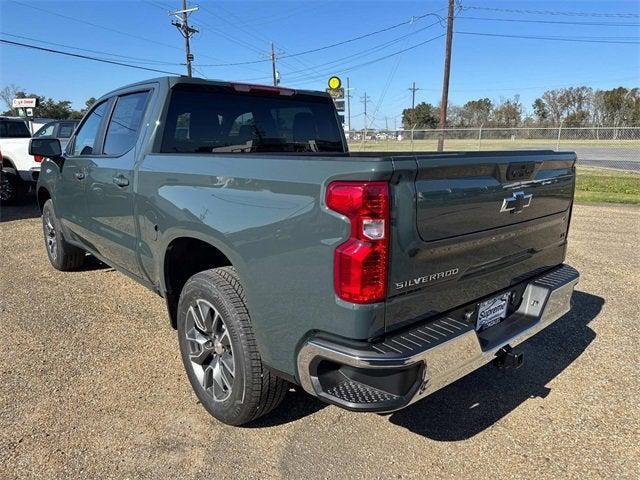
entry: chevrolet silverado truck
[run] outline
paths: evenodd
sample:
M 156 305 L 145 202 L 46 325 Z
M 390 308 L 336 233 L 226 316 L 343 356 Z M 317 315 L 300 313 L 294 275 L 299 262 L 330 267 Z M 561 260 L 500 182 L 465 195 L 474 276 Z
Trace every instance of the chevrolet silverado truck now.
M 249 422 L 277 407 L 293 383 L 321 400 L 349 410 L 385 413 L 406 407 L 491 361 L 502 367 L 518 367 L 524 359 L 515 347 L 568 312 L 579 272 L 564 263 L 573 201 L 576 154 L 550 151 L 410 153 L 350 153 L 331 98 L 325 93 L 187 78 L 165 77 L 123 87 L 102 97 L 84 117 L 63 154 L 57 139 L 31 139 L 30 153 L 46 157 L 37 187 L 46 251 L 53 267 L 61 271 L 79 268 L 89 253 L 164 297 L 188 379 L 201 403 L 216 418 L 233 426 Z

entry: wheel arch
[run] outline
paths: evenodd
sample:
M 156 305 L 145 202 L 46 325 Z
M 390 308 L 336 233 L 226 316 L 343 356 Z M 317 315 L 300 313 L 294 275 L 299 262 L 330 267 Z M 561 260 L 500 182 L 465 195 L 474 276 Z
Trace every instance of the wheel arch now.
M 163 295 L 165 299 L 172 327 L 175 329 L 177 325 L 177 310 L 180 294 L 185 283 L 191 276 L 205 270 L 227 266 L 235 266 L 230 255 L 209 241 L 193 236 L 179 236 L 171 240 L 164 251 L 163 259 L 161 265 L 161 278 Z
M 2 169 L 13 169 L 15 174 L 16 172 L 17 174 L 17 168 L 16 170 L 15 164 L 10 157 L 3 153 L 2 156 Z
M 51 199 L 51 195 L 49 191 L 46 187 L 40 187 L 38 188 L 37 193 L 37 201 L 39 208 L 40 212 L 42 213 L 45 204 L 47 200 Z

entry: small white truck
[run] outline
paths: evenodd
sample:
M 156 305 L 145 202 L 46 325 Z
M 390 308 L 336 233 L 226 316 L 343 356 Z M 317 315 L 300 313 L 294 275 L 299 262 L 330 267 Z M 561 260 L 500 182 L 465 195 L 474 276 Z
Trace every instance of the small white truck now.
M 0 185 L 0 202 L 5 203 L 14 202 L 20 198 L 24 192 L 28 190 L 30 186 L 35 185 L 39 175 L 41 159 L 28 154 L 28 149 L 31 133 L 25 121 L 16 117 L 0 117 L 0 164 L 1 168 Z

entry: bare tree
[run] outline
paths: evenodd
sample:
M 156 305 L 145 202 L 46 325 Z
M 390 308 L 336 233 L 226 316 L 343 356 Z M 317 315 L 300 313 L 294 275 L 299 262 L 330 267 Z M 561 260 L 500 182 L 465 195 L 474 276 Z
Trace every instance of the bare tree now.
M 21 88 L 13 84 L 6 86 L 0 91 L 0 99 L 5 103 L 6 107 L 6 111 L 12 114 L 15 114 L 12 104 L 12 99 L 17 98 L 17 94 L 23 90 Z

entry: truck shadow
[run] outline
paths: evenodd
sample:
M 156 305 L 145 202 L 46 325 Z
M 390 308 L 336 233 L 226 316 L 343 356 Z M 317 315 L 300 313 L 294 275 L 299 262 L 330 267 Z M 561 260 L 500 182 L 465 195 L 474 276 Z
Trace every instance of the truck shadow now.
M 8 205 L 0 204 L 0 222 L 4 222 L 20 220 L 40 217 L 40 211 L 36 201 L 35 195 L 29 194 L 18 203 L 14 205 Z
M 517 348 L 524 353 L 524 365 L 517 370 L 499 371 L 489 364 L 407 408 L 389 416 L 391 422 L 423 436 L 439 441 L 455 441 L 467 439 L 483 431 L 508 414 L 529 398 L 547 396 L 551 390 L 546 385 L 582 354 L 595 337 L 595 332 L 588 327 L 589 322 L 596 318 L 605 302 L 603 298 L 585 292 L 574 291 L 572 310 L 546 329 Z
M 301 387 L 294 386 L 287 394 L 283 401 L 273 412 L 250 423 L 245 425 L 246 428 L 262 428 L 282 425 L 299 420 L 303 418 L 311 415 L 321 410 L 329 405 L 306 393 Z

